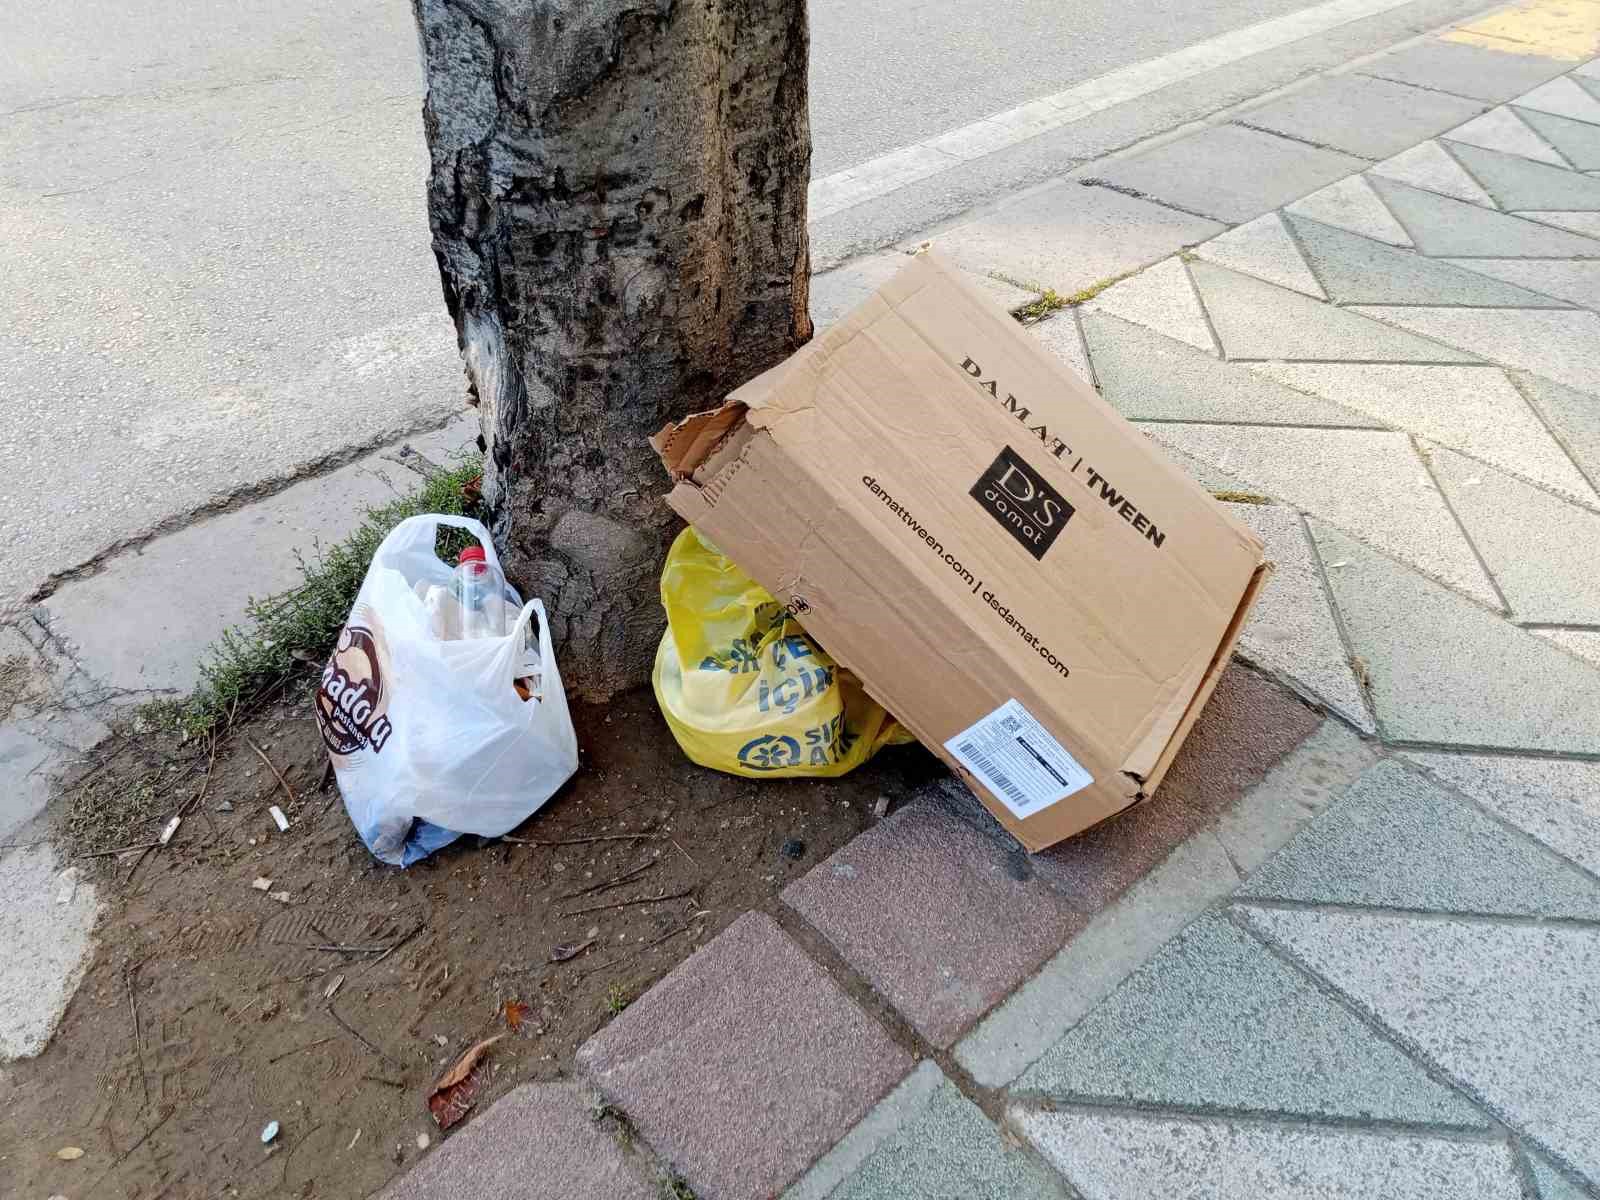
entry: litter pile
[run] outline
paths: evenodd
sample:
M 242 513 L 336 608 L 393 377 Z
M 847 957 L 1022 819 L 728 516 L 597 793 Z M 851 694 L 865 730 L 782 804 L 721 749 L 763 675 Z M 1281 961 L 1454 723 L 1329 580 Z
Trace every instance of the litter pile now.
M 1025 847 L 1039 851 L 1153 794 L 1216 684 L 1269 567 L 1261 543 L 1099 397 L 937 256 L 925 253 L 835 328 L 732 394 L 725 406 L 665 428 L 652 441 L 674 482 L 668 503 L 690 523 L 667 555 L 661 588 L 668 621 L 652 677 L 660 707 L 681 747 L 694 762 L 745 777 L 839 776 L 894 741 L 916 739 L 949 764 Z M 365 843 L 383 860 L 408 865 L 463 832 L 502 835 L 543 804 L 577 769 L 577 749 L 542 607 L 506 588 L 487 531 L 464 518 L 418 517 L 401 524 L 379 550 L 318 691 L 318 713 L 348 809 Z M 431 550 L 439 524 L 457 524 L 478 538 L 454 573 Z

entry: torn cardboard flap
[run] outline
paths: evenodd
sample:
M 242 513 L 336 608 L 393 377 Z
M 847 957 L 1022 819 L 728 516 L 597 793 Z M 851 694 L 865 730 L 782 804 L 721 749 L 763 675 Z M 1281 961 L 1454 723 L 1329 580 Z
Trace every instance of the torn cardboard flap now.
M 1261 543 L 1083 382 L 936 255 L 920 255 L 860 308 L 776 369 L 735 390 L 727 405 L 662 431 L 653 442 L 676 482 L 668 503 L 803 620 L 809 632 L 934 752 L 958 769 L 1005 826 L 1037 850 L 1109 816 L 1154 789 L 1215 685 L 1266 572 Z

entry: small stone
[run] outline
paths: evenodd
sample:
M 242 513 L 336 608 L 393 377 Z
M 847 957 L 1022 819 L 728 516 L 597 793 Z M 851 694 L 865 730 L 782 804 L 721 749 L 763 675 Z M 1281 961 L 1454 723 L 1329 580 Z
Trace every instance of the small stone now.
M 448 1044 L 448 1038 L 443 1035 L 435 1035 L 433 1040 L 441 1047 L 446 1047 Z
M 60 1149 L 56 1152 L 56 1156 L 59 1160 L 66 1161 L 74 1161 L 83 1157 L 85 1152 L 81 1148 L 74 1146 L 67 1146 Z
M 261 1132 L 260 1139 L 263 1144 L 269 1144 L 279 1135 L 280 1129 L 280 1125 L 278 1121 L 274 1120 L 268 1122 Z
M 69 904 L 75 896 L 79 878 L 79 867 L 69 867 L 61 872 L 57 877 L 58 884 L 55 896 L 55 904 L 60 905 Z
M 427 1150 L 430 1144 L 430 1138 L 428 1134 L 424 1133 L 419 1133 L 416 1137 L 416 1144 L 419 1151 L 423 1151 Z
M 791 860 L 797 860 L 804 856 L 806 849 L 806 844 L 802 839 L 790 838 L 783 842 L 780 848 L 780 854 Z
M 234 811 L 234 807 L 231 801 L 225 800 L 216 806 L 216 811 L 220 813 L 228 813 Z
M 289 891 L 268 892 L 270 898 L 282 904 L 288 904 L 292 900 Z
M 269 877 L 257 877 L 252 883 L 252 888 L 256 890 L 265 892 L 270 890 L 272 881 Z

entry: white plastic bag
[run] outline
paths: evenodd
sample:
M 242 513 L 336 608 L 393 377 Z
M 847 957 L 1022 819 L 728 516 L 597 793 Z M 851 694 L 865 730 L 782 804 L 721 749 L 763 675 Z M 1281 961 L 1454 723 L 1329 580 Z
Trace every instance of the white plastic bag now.
M 543 805 L 578 768 L 578 748 L 541 601 L 529 601 L 506 637 L 447 641 L 432 633 L 429 613 L 414 586 L 420 581 L 449 588 L 453 570 L 434 553 L 440 526 L 464 528 L 483 545 L 489 563 L 500 566 L 488 532 L 477 520 L 424 514 L 401 522 L 380 545 L 316 692 L 315 709 L 349 815 L 367 848 L 382 861 L 407 866 L 465 832 L 494 837 L 506 833 Z M 538 618 L 537 697 L 523 702 L 512 680 L 529 674 L 533 655 L 525 653 L 530 622 Z

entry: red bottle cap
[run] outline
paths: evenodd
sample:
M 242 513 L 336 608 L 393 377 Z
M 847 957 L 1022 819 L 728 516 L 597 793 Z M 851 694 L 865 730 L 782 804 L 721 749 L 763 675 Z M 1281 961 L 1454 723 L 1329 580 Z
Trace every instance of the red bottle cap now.
M 470 562 L 486 562 L 486 553 L 482 545 L 470 545 L 461 551 L 458 558 L 458 565 Z

